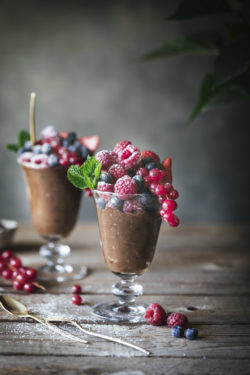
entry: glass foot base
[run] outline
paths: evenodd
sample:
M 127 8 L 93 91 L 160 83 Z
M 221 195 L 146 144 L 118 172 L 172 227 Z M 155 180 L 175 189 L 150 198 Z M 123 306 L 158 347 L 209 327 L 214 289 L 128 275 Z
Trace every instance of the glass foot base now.
M 45 265 L 44 265 L 38 268 L 38 278 L 43 281 L 54 281 L 61 282 L 71 280 L 78 280 L 82 279 L 87 275 L 88 271 L 86 266 L 80 266 L 82 267 L 77 266 L 73 266 L 65 264 L 58 264 L 53 266 Z
M 116 303 L 105 303 L 101 304 L 98 304 L 93 307 L 94 314 L 106 320 L 114 322 L 125 322 L 130 323 L 145 322 L 144 314 L 147 307 L 147 305 L 143 304 L 129 304 L 131 305 Z

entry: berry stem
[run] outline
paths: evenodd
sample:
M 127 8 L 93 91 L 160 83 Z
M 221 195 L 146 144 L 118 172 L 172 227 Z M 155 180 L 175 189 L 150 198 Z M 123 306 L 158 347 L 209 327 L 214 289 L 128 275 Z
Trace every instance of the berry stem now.
M 35 137 L 36 139 L 35 132 L 35 107 L 36 93 L 34 92 L 32 92 L 30 96 L 30 106 L 29 117 L 30 133 L 30 137 L 32 145 L 33 147 L 35 144 Z

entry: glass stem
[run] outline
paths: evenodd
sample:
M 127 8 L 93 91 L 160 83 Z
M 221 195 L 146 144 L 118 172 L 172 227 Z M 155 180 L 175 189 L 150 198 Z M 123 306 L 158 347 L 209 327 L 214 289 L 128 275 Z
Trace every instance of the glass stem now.
M 139 284 L 134 281 L 137 276 L 137 275 L 122 274 L 118 275 L 121 277 L 121 281 L 117 283 L 112 286 L 112 293 L 119 299 L 119 303 L 122 305 L 130 305 L 134 303 L 135 302 L 135 298 L 143 294 L 143 287 Z

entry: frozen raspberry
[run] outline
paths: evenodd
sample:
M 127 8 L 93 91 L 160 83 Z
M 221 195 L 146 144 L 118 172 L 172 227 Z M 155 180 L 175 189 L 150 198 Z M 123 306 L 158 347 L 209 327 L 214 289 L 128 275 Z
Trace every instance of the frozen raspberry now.
M 144 210 L 144 209 L 139 197 L 133 198 L 135 199 L 125 201 L 123 207 L 123 212 L 126 213 L 132 213 L 143 212 Z
M 160 160 L 159 156 L 155 153 L 151 151 L 143 151 L 141 154 L 141 158 L 144 159 L 148 158 L 148 157 L 152 159 L 157 163 L 161 162 L 160 161 Z
M 137 186 L 136 181 L 131 178 L 130 176 L 126 175 L 117 180 L 115 186 L 114 185 L 114 190 L 118 197 L 119 198 L 124 200 L 132 197 L 132 195 L 137 193 Z
M 171 328 L 175 326 L 179 326 L 185 328 L 187 326 L 188 320 L 186 316 L 180 313 L 176 313 L 174 312 L 169 315 L 168 314 L 167 320 L 167 324 L 169 328 Z
M 127 173 L 124 167 L 118 164 L 113 164 L 109 169 L 108 173 L 112 176 L 114 180 L 118 180 L 117 179 L 122 177 L 126 175 Z
M 123 150 L 123 151 L 119 153 L 118 158 L 119 164 L 123 166 L 126 170 L 132 169 L 140 163 L 141 157 L 140 150 L 134 146 L 130 144 Z
M 102 169 L 106 170 L 107 169 L 113 164 L 116 163 L 116 158 L 115 154 L 111 151 L 105 150 L 103 150 L 99 152 L 95 155 L 95 157 L 98 161 L 102 163 Z
M 123 141 L 122 141 L 116 144 L 116 145 L 113 150 L 114 153 L 118 156 L 120 152 L 124 150 L 130 143 L 131 145 L 131 142 L 126 140 L 125 140 Z
M 107 192 L 113 192 L 114 190 L 114 185 L 112 184 L 106 183 L 102 181 L 100 182 L 98 182 L 97 189 L 98 191 Z
M 140 176 L 144 177 L 148 176 L 149 173 L 148 173 L 147 169 L 143 168 L 139 168 L 136 172 L 136 175 L 140 175 Z
M 166 313 L 164 309 L 160 305 L 156 303 L 152 303 L 146 310 L 146 311 L 144 316 L 147 322 L 152 325 L 157 326 L 165 324 L 166 318 Z

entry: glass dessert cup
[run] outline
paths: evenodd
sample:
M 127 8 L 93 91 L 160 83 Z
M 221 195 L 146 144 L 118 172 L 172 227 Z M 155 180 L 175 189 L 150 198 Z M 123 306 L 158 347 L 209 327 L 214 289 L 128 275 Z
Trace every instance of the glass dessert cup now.
M 118 206 L 126 201 L 137 202 L 142 198 L 142 194 L 135 194 L 127 196 L 127 200 L 120 201 L 114 193 L 95 191 L 93 193 L 97 212 L 100 240 L 104 259 L 110 271 L 122 279 L 112 286 L 112 292 L 114 296 L 118 297 L 118 301 L 109 302 L 100 304 L 94 306 L 94 313 L 99 316 L 107 320 L 117 322 L 137 322 L 144 321 L 144 316 L 146 305 L 135 302 L 136 297 L 143 295 L 143 287 L 139 284 L 135 282 L 135 279 L 146 271 L 152 261 L 154 255 L 161 223 L 161 219 L 158 210 L 157 198 L 154 205 L 149 212 L 141 207 L 137 212 L 123 212 L 123 208 Z
M 67 279 L 71 279 L 75 280 L 83 278 L 87 272 L 86 266 L 78 267 L 73 266 L 64 263 L 64 258 L 69 256 L 71 251 L 70 246 L 60 243 L 61 239 L 68 236 L 73 229 L 76 223 L 82 195 L 82 191 L 76 188 L 68 181 L 67 176 L 66 169 L 61 166 L 50 168 L 33 168 L 22 165 L 26 181 L 27 192 L 32 216 L 33 223 L 37 231 L 48 243 L 41 246 L 39 254 L 47 260 L 48 263 L 38 268 L 40 280 L 53 280 L 61 282 Z

